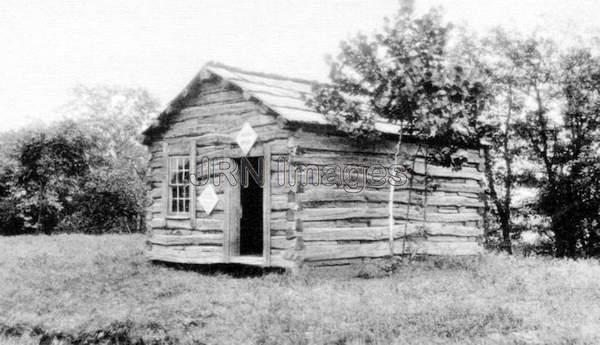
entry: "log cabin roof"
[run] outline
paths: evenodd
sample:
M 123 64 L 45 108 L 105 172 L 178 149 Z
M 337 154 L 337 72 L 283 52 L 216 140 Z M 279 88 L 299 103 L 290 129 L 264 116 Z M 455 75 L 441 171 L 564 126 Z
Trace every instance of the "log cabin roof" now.
M 203 81 L 214 77 L 222 79 L 236 88 L 240 89 L 246 99 L 252 100 L 264 106 L 273 113 L 279 116 L 286 122 L 299 124 L 318 125 L 327 126 L 331 124 L 323 114 L 317 112 L 306 105 L 306 101 L 313 95 L 313 86 L 324 84 L 313 81 L 262 73 L 246 71 L 241 69 L 214 62 L 208 62 L 196 76 L 164 110 L 150 127 L 143 132 L 144 137 L 143 144 L 149 144 L 164 131 L 168 130 L 170 119 L 176 115 L 185 105 L 186 97 L 192 97 L 195 92 Z M 395 134 L 399 132 L 399 126 L 388 123 L 383 120 L 375 123 L 375 129 L 384 133 Z

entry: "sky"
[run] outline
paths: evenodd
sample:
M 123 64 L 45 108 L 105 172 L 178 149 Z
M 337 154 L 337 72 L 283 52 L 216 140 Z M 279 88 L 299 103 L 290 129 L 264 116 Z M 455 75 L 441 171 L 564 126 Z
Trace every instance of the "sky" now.
M 370 33 L 381 26 L 383 17 L 393 15 L 398 9 L 398 0 L 262 0 L 246 1 L 198 0 L 194 1 L 100 0 L 1 0 L 0 8 L 0 130 L 15 129 L 32 124 L 47 123 L 61 118 L 60 107 L 68 101 L 70 89 L 79 84 L 90 86 L 106 84 L 146 88 L 164 104 L 171 100 L 193 77 L 206 61 L 217 61 L 247 69 L 317 80 L 326 80 L 328 69 L 324 59 L 327 54 L 336 55 L 340 40 L 346 39 L 359 31 Z M 464 24 L 481 33 L 498 25 L 527 32 L 539 29 L 550 34 L 562 43 L 572 42 L 574 35 L 590 35 L 597 32 L 597 16 L 600 12 L 600 0 L 416 0 L 417 11 L 424 11 L 432 6 L 443 6 L 448 21 Z

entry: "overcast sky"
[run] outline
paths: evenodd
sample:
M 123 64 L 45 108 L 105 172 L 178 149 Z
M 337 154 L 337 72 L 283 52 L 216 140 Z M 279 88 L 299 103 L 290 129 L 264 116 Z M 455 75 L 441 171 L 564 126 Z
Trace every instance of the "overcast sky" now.
M 94 85 L 105 84 L 145 87 L 165 103 L 175 96 L 207 61 L 214 60 L 248 69 L 312 79 L 325 79 L 328 71 L 323 56 L 336 53 L 339 41 L 360 30 L 368 33 L 381 26 L 383 16 L 394 14 L 398 7 L 398 0 L 265 0 L 243 1 L 203 0 L 188 1 L 106 0 L 39 1 L 1 0 L 0 8 L 0 130 L 17 128 L 35 122 L 47 122 L 60 118 L 58 107 L 66 102 L 70 88 L 78 84 Z M 433 5 L 444 5 L 447 20 L 467 24 L 477 31 L 483 31 L 497 25 L 529 31 L 539 28 L 553 32 L 556 38 L 565 42 L 572 40 L 572 33 L 583 34 L 594 32 L 600 10 L 600 0 L 565 1 L 559 0 L 417 0 L 417 9 L 422 11 Z

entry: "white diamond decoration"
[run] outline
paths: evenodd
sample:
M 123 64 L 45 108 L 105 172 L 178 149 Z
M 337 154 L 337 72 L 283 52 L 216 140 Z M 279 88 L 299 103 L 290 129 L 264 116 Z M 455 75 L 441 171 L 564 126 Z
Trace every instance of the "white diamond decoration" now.
M 242 151 L 244 156 L 246 156 L 255 143 L 258 136 L 254 130 L 248 122 L 245 122 L 238 134 L 236 138 L 236 141 Z
M 200 195 L 198 198 L 199 203 L 207 214 L 210 214 L 214 209 L 219 200 L 219 198 L 214 189 L 212 185 L 208 185 Z

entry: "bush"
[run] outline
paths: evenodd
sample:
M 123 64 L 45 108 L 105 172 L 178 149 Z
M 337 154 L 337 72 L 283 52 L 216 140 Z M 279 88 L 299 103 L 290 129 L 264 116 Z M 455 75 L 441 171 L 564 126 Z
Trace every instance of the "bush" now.
M 4 199 L 0 199 L 0 235 L 16 235 L 21 234 L 25 232 L 24 227 L 24 220 L 22 215 L 18 207 L 18 201 L 13 198 L 8 198 Z
M 139 232 L 145 229 L 143 222 L 144 203 L 146 190 L 143 183 L 136 174 L 121 170 L 115 171 L 98 171 L 89 175 L 79 194 L 72 200 L 77 209 L 62 221 L 57 230 L 64 232 L 80 232 L 96 234 L 111 232 Z

